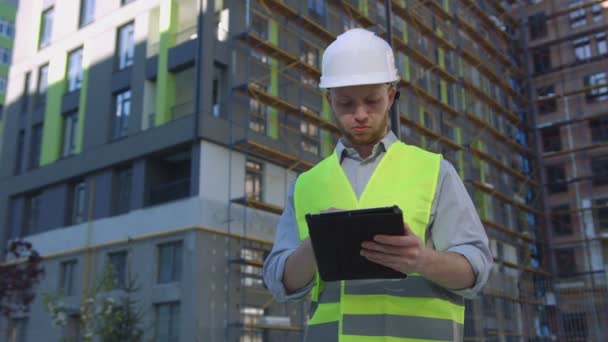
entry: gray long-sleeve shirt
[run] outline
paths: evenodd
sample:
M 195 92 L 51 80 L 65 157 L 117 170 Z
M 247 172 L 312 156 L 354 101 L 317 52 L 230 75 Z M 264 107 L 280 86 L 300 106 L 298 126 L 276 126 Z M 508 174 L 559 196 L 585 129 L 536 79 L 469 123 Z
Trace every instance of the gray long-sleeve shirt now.
M 459 253 L 469 261 L 477 280 L 472 288 L 452 291 L 468 298 L 474 297 L 486 283 L 493 263 L 487 237 L 476 210 L 457 172 L 447 160 L 441 160 L 440 173 L 426 234 L 426 245 L 436 250 Z M 300 244 L 294 206 L 294 182 L 289 189 L 285 208 L 277 226 L 274 246 L 264 265 L 264 281 L 277 301 L 283 301 L 300 299 L 310 291 L 313 281 L 301 289 L 288 295 L 282 281 L 286 259 L 297 249 Z M 390 131 L 382 140 L 375 145 L 370 156 L 364 160 L 359 155 L 354 148 L 346 147 L 341 139 L 334 150 L 340 158 L 342 166 L 358 198 L 372 174 L 387 150 L 398 138 Z

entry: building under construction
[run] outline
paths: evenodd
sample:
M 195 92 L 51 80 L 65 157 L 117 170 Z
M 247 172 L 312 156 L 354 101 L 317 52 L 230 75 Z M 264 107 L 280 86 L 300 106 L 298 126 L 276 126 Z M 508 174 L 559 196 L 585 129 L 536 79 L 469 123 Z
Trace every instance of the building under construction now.
M 466 302 L 465 341 L 571 340 L 598 341 L 607 336 L 608 192 L 608 158 L 601 154 L 608 149 L 607 21 L 607 1 L 543 1 L 453 0 L 431 1 L 397 0 L 147 0 L 79 1 L 49 0 L 22 3 L 17 14 L 15 44 L 4 110 L 0 172 L 0 231 L 3 242 L 23 236 L 43 255 L 46 274 L 30 311 L 1 324 L 0 341 L 76 340 L 84 331 L 79 318 L 79 307 L 106 262 L 113 265 L 119 284 L 135 275 L 142 286 L 134 296 L 145 311 L 146 341 L 300 341 L 308 315 L 307 303 L 275 303 L 260 278 L 262 262 L 269 251 L 288 188 L 298 175 L 332 152 L 340 133 L 318 85 L 323 48 L 350 27 L 364 27 L 391 41 L 400 75 L 398 106 L 401 140 L 441 154 L 456 167 L 475 203 L 489 237 L 496 263 L 486 289 L 478 298 Z M 42 292 L 62 290 L 69 324 L 56 328 L 41 302 Z

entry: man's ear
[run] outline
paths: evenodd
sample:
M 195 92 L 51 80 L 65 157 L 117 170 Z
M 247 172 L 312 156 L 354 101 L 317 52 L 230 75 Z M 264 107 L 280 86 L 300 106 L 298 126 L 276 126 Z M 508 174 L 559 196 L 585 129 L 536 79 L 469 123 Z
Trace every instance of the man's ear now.
M 389 100 L 389 104 L 392 106 L 395 100 L 398 99 L 398 95 L 397 97 L 398 91 L 396 86 L 390 86 L 388 92 Z
M 325 97 L 330 107 L 333 111 L 333 107 L 331 99 L 331 91 L 330 89 L 326 89 L 325 93 Z

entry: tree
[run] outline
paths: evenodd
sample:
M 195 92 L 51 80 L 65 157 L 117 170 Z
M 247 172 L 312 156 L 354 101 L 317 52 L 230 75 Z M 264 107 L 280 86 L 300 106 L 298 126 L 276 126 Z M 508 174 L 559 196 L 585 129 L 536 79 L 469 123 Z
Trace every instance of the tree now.
M 143 340 L 143 330 L 141 323 L 144 314 L 138 307 L 138 302 L 132 298 L 139 289 L 135 278 L 129 275 L 127 283 L 122 289 L 117 289 L 113 268 L 110 263 L 106 263 L 99 278 L 81 305 L 79 318 L 84 330 L 84 341 L 92 341 L 94 336 L 100 337 L 102 341 L 124 341 L 135 342 Z M 63 294 L 55 292 L 48 292 L 43 295 L 46 308 L 53 320 L 54 326 L 65 327 L 67 323 L 67 316 L 66 309 L 62 304 Z
M 0 314 L 6 318 L 9 326 L 9 333 L 13 333 L 12 319 L 16 314 L 28 312 L 30 305 L 35 298 L 34 286 L 38 284 L 42 279 L 44 275 L 44 269 L 41 265 L 42 258 L 36 250 L 32 248 L 32 243 L 20 239 L 11 241 L 8 247 L 6 260 L 10 260 L 10 262 L 4 264 L 0 264 Z

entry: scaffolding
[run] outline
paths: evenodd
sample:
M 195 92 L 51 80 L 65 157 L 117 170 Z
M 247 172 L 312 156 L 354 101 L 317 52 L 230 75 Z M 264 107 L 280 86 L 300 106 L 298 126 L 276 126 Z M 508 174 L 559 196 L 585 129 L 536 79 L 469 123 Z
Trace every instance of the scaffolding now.
M 392 44 L 401 78 L 399 84 L 402 95 L 398 104 L 401 137 L 404 141 L 444 155 L 457 169 L 477 207 L 490 240 L 496 263 L 490 281 L 480 298 L 467 302 L 466 340 L 547 339 L 566 336 L 558 323 L 560 299 L 565 298 L 556 285 L 546 226 L 542 179 L 533 137 L 532 110 L 540 101 L 529 97 L 530 78 L 519 35 L 528 26 L 514 18 L 511 6 L 496 0 L 475 1 L 469 0 L 437 1 L 391 0 Z M 284 169 L 284 193 L 299 172 L 307 170 L 332 150 L 340 134 L 318 84 L 322 49 L 345 30 L 354 27 L 363 27 L 387 37 L 385 0 L 280 1 L 276 0 L 230 1 L 231 12 L 236 14 L 230 25 L 231 83 L 226 114 L 231 126 L 231 152 L 243 156 L 245 161 L 267 163 Z M 230 308 L 248 308 L 260 316 L 277 312 L 290 316 L 290 324 L 280 327 L 246 321 L 240 309 L 228 314 L 227 340 L 261 340 L 269 337 L 268 331 L 283 329 L 282 340 L 297 339 L 307 319 L 305 307 L 282 309 L 269 299 L 260 312 L 247 305 L 250 298 L 243 294 L 226 298 Z M 279 216 L 284 207 L 264 200 L 245 179 L 242 195 L 231 198 L 229 208 L 243 208 L 245 236 L 249 216 L 264 212 Z M 235 265 L 260 268 L 264 251 L 253 262 L 240 256 L 245 246 L 229 246 Z M 231 165 L 228 172 L 246 176 L 256 168 L 245 164 L 245 171 L 240 165 Z M 608 207 L 608 202 L 592 208 Z M 579 93 L 603 87 L 595 86 Z
M 526 18 L 526 33 L 531 38 L 527 48 L 531 55 L 531 79 L 534 95 L 536 125 L 531 128 L 538 137 L 538 153 L 545 166 L 541 178 L 546 195 L 547 232 L 549 257 L 555 264 L 554 286 L 560 312 L 553 319 L 561 340 L 600 340 L 608 334 L 604 324 L 607 320 L 608 302 L 604 299 L 608 290 L 608 279 L 606 269 L 608 257 L 608 225 L 602 220 L 608 191 L 602 188 L 606 174 L 601 167 L 601 157 L 608 152 L 603 122 L 608 115 L 602 102 L 608 99 L 608 83 L 605 66 L 608 56 L 606 14 L 607 2 L 592 1 L 554 1 L 538 6 L 533 12 L 537 15 Z M 604 75 L 594 80 L 588 75 Z

